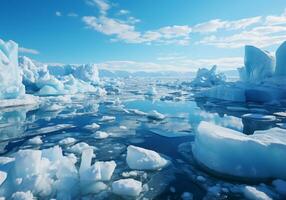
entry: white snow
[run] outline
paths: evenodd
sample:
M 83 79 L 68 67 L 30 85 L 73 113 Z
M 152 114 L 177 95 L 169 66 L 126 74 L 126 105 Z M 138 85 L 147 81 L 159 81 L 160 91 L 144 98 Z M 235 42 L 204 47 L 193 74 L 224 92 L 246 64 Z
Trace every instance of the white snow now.
M 283 164 L 286 157 L 286 137 L 285 139 L 286 130 L 278 128 L 274 128 L 264 131 L 258 131 L 251 135 L 244 135 L 243 133 L 209 123 L 204 121 L 199 124 L 198 129 L 193 147 L 193 154 L 199 163 L 216 172 L 228 175 L 244 178 L 286 178 L 286 172 Z
M 113 182 L 112 185 L 112 189 L 113 193 L 114 193 L 121 196 L 128 196 L 135 197 L 139 195 L 141 193 L 142 189 L 142 183 L 139 181 L 129 178 L 127 179 L 121 179 Z
M 82 152 L 86 149 L 93 149 L 93 147 L 84 142 L 79 142 L 81 143 L 78 143 L 66 149 L 69 150 L 67 151 L 77 154 L 82 154 Z
M 92 135 L 93 137 L 97 139 L 103 139 L 109 137 L 109 133 L 102 131 L 97 131 L 93 134 Z
M 97 123 L 94 123 L 84 126 L 85 129 L 94 130 L 96 130 L 100 128 L 100 124 L 99 126 Z
M 36 137 L 29 139 L 28 142 L 29 144 L 38 145 L 43 144 L 43 142 L 41 138 L 41 136 L 36 136 Z
M 32 191 L 28 191 L 26 192 L 15 192 L 12 196 L 12 200 L 34 200 L 34 197 L 32 193 L 30 192 Z
M 104 187 L 102 184 L 98 185 L 94 187 L 93 183 L 98 182 L 105 181 L 109 181 L 115 169 L 116 165 L 117 164 L 113 161 L 105 161 L 107 162 L 98 161 L 91 165 L 92 157 L 94 156 L 93 154 L 93 150 L 91 149 L 85 149 L 82 153 L 80 169 L 79 168 L 80 181 L 82 189 L 83 190 L 87 192 L 85 193 L 95 190 L 97 191 L 99 186 Z
M 151 111 L 147 114 L 148 119 L 149 118 L 155 120 L 161 120 L 165 119 L 165 115 L 162 115 L 164 114 L 157 112 L 159 111 L 153 110 Z
M 59 144 L 62 145 L 68 145 L 72 144 L 76 142 L 76 139 L 70 137 L 66 137 L 68 138 L 65 138 L 59 141 Z
M 102 116 L 102 118 L 98 121 L 103 122 L 107 122 L 114 121 L 116 118 L 113 116 Z
M 129 167 L 129 168 L 133 169 L 142 170 L 153 170 L 160 169 L 164 167 L 168 164 L 168 161 L 159 155 L 157 152 L 150 150 L 130 145 L 127 149 L 127 155 L 126 160 Z

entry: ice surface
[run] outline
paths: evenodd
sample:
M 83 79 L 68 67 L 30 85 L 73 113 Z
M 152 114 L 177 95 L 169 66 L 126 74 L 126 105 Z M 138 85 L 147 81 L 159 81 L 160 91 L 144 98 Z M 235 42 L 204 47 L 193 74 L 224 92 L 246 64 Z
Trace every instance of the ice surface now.
M 30 144 L 39 145 L 43 143 L 43 140 L 42 142 L 41 136 L 36 136 L 36 137 L 29 139 L 28 142 Z
M 68 145 L 72 144 L 76 142 L 76 139 L 70 137 L 66 137 L 68 138 L 63 139 L 60 141 L 59 142 L 60 145 Z
M 244 135 L 243 133 L 226 128 L 221 127 L 207 122 L 200 122 L 193 147 L 193 153 L 197 161 L 208 168 L 219 173 L 242 178 L 286 178 L 286 172 L 283 163 L 285 159 L 286 144 L 285 133 L 286 135 L 286 130 L 275 128 L 270 129 L 266 131 L 262 131 L 256 132 L 252 135 Z
M 247 81 L 259 82 L 269 77 L 273 76 L 275 68 L 275 59 L 270 53 L 253 46 L 245 46 L 245 56 L 244 58 L 245 70 L 247 77 Z
M 162 120 L 165 118 L 165 114 L 164 116 L 163 114 L 158 112 L 159 111 L 153 110 L 151 111 L 147 114 L 148 119 L 149 118 L 155 120 Z
M 18 66 L 18 44 L 13 41 L 9 40 L 11 41 L 6 42 L 0 39 L 0 83 L 1 81 L 0 88 L 0 99 L 15 99 L 19 97 L 24 96 L 25 92 L 25 88 L 23 84 L 22 83 L 22 78 L 20 69 Z
M 93 137 L 97 139 L 103 139 L 109 137 L 109 134 L 107 132 L 101 131 L 97 131 L 93 134 L 92 135 Z
M 127 179 L 121 179 L 113 182 L 112 185 L 112 189 L 113 193 L 114 193 L 121 196 L 128 196 L 135 197 L 139 195 L 141 193 L 142 189 L 142 183 L 139 181 L 129 178 Z
M 12 196 L 12 200 L 33 200 L 34 198 L 33 193 L 32 195 L 31 191 L 26 191 L 28 192 L 15 192 Z
M 79 170 L 81 187 L 84 193 L 89 193 L 94 192 L 95 194 L 98 190 L 105 189 L 105 186 L 101 182 L 104 181 L 109 181 L 115 169 L 116 165 L 117 164 L 113 161 L 105 161 L 107 162 L 98 161 L 91 165 L 92 157 L 94 156 L 93 154 L 93 150 L 91 149 L 85 149 L 82 153 L 80 169 Z M 99 185 L 98 186 L 98 182 L 100 182 Z M 93 184 L 97 183 L 97 185 Z M 101 189 L 98 188 L 100 187 Z
M 195 78 L 191 83 L 192 86 L 195 87 L 210 87 L 215 85 L 224 84 L 226 77 L 223 73 L 217 73 L 217 66 L 215 65 L 209 70 L 205 68 L 202 68 L 198 70 Z
M 131 145 L 127 147 L 127 155 L 126 160 L 128 165 L 131 169 L 144 170 L 153 170 L 160 169 L 164 167 L 168 164 L 168 161 L 162 157 L 156 152 L 151 150 L 149 150 Z
M 96 130 L 100 128 L 100 127 L 101 126 L 96 123 L 91 123 L 93 124 L 86 125 L 84 128 L 91 130 Z
M 6 179 L 7 177 L 7 173 L 3 171 L 0 171 L 0 187 Z
M 270 197 L 262 191 L 261 191 L 254 187 L 250 186 L 245 186 L 244 188 L 243 186 L 243 190 L 242 188 L 244 194 L 247 199 L 252 200 L 272 200 L 272 198 Z

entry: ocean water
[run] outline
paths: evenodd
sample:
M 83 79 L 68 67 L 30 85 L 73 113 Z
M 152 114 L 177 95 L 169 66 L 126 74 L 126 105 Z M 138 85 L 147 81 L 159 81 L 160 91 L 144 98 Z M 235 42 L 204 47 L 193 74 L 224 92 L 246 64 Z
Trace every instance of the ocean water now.
M 180 199 L 190 193 L 193 195 L 193 199 L 243 199 L 240 193 L 231 190 L 238 185 L 247 184 L 251 185 L 256 183 L 244 182 L 207 171 L 198 165 L 192 156 L 191 145 L 194 140 L 198 124 L 203 120 L 236 130 L 242 131 L 246 134 L 252 134 L 254 130 L 262 130 L 277 126 L 277 122 L 271 122 L 266 125 L 258 120 L 254 122 L 240 119 L 242 115 L 250 112 L 269 114 L 286 110 L 283 106 L 235 103 L 210 99 L 195 99 L 193 95 L 195 91 L 175 79 L 164 79 L 160 80 L 150 79 L 122 79 L 122 85 L 118 88 L 107 87 L 108 94 L 104 97 L 100 97 L 89 94 L 81 94 L 67 98 L 59 97 L 47 97 L 41 98 L 41 105 L 33 107 L 13 107 L 0 110 L 0 156 L 11 156 L 20 149 L 43 149 L 57 145 L 59 141 L 67 137 L 73 137 L 79 142 L 84 142 L 96 148 L 96 159 L 104 161 L 113 160 L 118 164 L 111 180 L 118 180 L 123 172 L 130 171 L 125 161 L 126 155 L 126 147 L 131 144 L 156 151 L 172 162 L 169 166 L 159 171 L 146 171 L 147 177 L 142 175 L 136 178 L 148 185 L 148 190 L 143 192 L 139 198 L 156 199 Z M 110 137 L 103 139 L 96 139 L 92 136 L 93 130 L 89 130 L 84 127 L 95 122 L 101 126 L 99 130 L 108 132 Z M 148 118 L 144 113 L 149 113 L 152 109 L 167 116 L 162 120 Z M 29 144 L 28 140 L 38 135 L 42 136 L 43 144 L 37 145 Z M 145 95 L 150 86 L 155 86 L 158 94 L 154 96 Z M 122 198 L 109 192 L 103 196 L 99 197 L 105 199 L 120 199 Z M 102 116 L 113 116 L 115 120 L 102 121 Z M 217 192 L 216 187 L 225 188 Z M 281 117 L 280 122 L 285 123 L 285 119 Z M 141 111 L 142 113 L 134 112 L 134 109 Z M 262 183 L 268 185 L 268 181 Z

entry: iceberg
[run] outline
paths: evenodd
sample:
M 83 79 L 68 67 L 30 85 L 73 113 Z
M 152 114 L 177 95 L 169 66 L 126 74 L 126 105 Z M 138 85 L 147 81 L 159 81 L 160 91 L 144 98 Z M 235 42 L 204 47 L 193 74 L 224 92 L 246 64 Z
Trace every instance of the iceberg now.
M 25 93 L 25 88 L 23 84 L 22 83 L 22 78 L 20 69 L 18 66 L 18 44 L 13 41 L 4 42 L 4 41 L 0 39 L 0 83 L 1 81 L 0 90 L 0 99 L 15 99 L 24 95 Z
M 276 55 L 276 64 L 275 75 L 278 76 L 286 76 L 286 40 L 285 43 L 284 41 L 278 49 L 277 48 Z
M 196 95 L 198 97 L 205 97 L 218 99 L 231 101 L 244 102 L 269 103 L 276 102 L 285 101 L 286 97 L 286 76 L 284 63 L 286 52 L 285 47 L 286 43 L 283 43 L 276 52 L 276 66 L 275 63 L 275 58 L 268 52 L 260 49 L 253 46 L 245 46 L 245 56 L 244 61 L 245 67 L 239 68 L 238 69 L 240 77 L 240 81 L 234 82 L 228 82 L 199 91 Z
M 229 176 L 244 179 L 260 179 L 277 178 L 286 179 L 286 171 L 283 163 L 286 158 L 286 137 L 285 139 L 286 130 L 278 128 L 274 128 L 264 131 L 257 131 L 252 135 L 244 135 L 243 133 L 209 123 L 204 121 L 199 124 L 195 140 L 192 149 L 195 159 L 202 165 L 215 172 Z
M 215 65 L 209 70 L 205 68 L 202 68 L 198 70 L 195 78 L 191 83 L 191 86 L 194 87 L 211 87 L 211 86 L 223 84 L 226 80 L 226 76 L 222 73 L 217 73 L 217 66 Z
M 275 69 L 275 59 L 269 52 L 265 51 L 253 46 L 246 45 L 245 48 L 245 53 L 244 60 L 245 70 L 244 68 L 247 77 L 246 78 L 247 81 L 255 82 L 259 82 L 265 79 L 266 78 L 273 76 Z
M 126 160 L 128 165 L 131 169 L 144 170 L 155 170 L 160 169 L 168 165 L 169 163 L 167 160 L 160 156 L 157 152 L 138 147 L 131 145 L 127 147 L 127 155 Z

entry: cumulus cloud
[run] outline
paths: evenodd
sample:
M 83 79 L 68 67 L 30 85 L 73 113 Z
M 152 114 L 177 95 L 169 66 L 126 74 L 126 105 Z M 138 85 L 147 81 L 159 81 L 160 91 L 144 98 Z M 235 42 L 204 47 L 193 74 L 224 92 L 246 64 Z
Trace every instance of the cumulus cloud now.
M 104 0 L 86 0 L 87 4 L 89 4 L 89 5 L 98 7 L 99 10 L 101 14 L 105 15 L 110 8 L 111 8 L 111 6 L 108 1 Z

